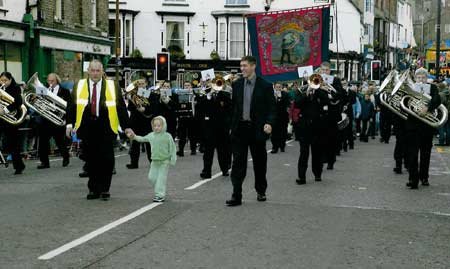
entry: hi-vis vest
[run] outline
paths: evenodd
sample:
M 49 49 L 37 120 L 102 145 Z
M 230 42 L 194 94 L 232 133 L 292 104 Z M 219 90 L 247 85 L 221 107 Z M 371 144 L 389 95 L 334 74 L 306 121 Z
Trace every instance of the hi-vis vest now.
M 111 128 L 114 133 L 118 134 L 119 121 L 116 106 L 116 98 L 114 82 L 110 80 L 106 80 L 104 79 L 102 83 L 106 83 L 105 85 L 106 89 L 105 91 L 106 97 L 106 101 L 105 103 L 108 109 L 108 115 L 110 123 Z M 89 103 L 88 79 L 81 79 L 78 83 L 77 87 L 76 106 L 76 121 L 75 126 L 77 129 L 80 127 L 86 105 Z M 97 102 L 101 102 L 98 99 Z

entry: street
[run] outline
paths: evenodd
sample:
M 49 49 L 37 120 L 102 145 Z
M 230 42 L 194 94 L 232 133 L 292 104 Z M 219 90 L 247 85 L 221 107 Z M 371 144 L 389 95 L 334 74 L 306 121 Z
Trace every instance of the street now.
M 297 141 L 290 142 L 285 153 L 268 154 L 268 189 L 266 202 L 257 202 L 251 161 L 244 185 L 243 206 L 227 208 L 224 201 L 230 197 L 232 186 L 229 178 L 218 175 L 202 184 L 199 178 L 202 166 L 202 154 L 179 158 L 175 167 L 171 167 L 168 179 L 168 199 L 163 204 L 152 204 L 153 191 L 147 178 L 149 166 L 145 156 L 141 154 L 139 170 L 128 170 L 125 166 L 129 159 L 126 151 L 117 152 L 116 163 L 117 174 L 113 178 L 110 201 L 86 201 L 87 179 L 78 177 L 82 164 L 78 158 L 72 158 L 69 167 L 63 168 L 59 159 L 52 161 L 50 169 L 36 170 L 37 161 L 28 161 L 23 175 L 13 176 L 13 169 L 0 168 L 0 239 L 0 268 L 450 268 L 450 180 L 450 153 L 447 148 L 433 148 L 430 170 L 430 187 L 419 186 L 419 190 L 411 190 L 405 187 L 407 172 L 397 176 L 392 172 L 394 139 L 390 144 L 380 144 L 377 139 L 364 144 L 357 142 L 354 150 L 341 154 L 333 171 L 324 170 L 323 182 L 315 182 L 310 168 L 306 185 L 296 185 L 299 146 Z M 215 155 L 213 174 L 220 172 Z M 88 239 L 79 241 L 60 249 L 65 245 L 83 237 Z

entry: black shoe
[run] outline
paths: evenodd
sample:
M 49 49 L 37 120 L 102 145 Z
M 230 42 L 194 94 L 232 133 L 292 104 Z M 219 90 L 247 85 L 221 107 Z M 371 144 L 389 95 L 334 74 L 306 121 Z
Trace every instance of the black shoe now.
M 281 148 L 280 150 L 281 152 L 285 152 L 285 148 Z
M 422 186 L 430 186 L 428 179 L 422 179 L 421 182 Z
M 350 151 L 351 150 L 354 150 L 354 146 L 349 146 Z
M 67 167 L 69 165 L 70 161 L 70 159 L 68 158 L 64 158 L 62 164 L 63 167 Z
M 196 151 L 191 151 L 191 155 L 196 155 L 197 154 Z
M 229 176 L 229 172 L 227 171 L 223 171 L 222 174 L 223 177 L 228 177 Z
M 327 170 L 333 170 L 334 169 L 334 165 L 330 164 L 327 165 Z
M 230 207 L 239 206 L 242 204 L 242 200 L 241 199 L 237 199 L 233 197 L 231 199 L 226 201 L 226 205 Z
M 79 173 L 79 177 L 81 178 L 85 178 L 89 177 L 89 175 L 87 171 L 82 171 L 84 172 Z
M 298 185 L 302 185 L 306 184 L 306 179 L 297 179 L 296 182 Z
M 87 200 L 91 200 L 98 199 L 100 198 L 100 194 L 99 193 L 89 192 L 87 196 L 86 195 Z
M 346 146 L 344 149 L 343 147 L 344 152 L 348 152 L 348 150 Z
M 100 194 L 100 198 L 104 201 L 108 201 L 110 198 L 110 193 L 108 192 L 104 192 Z
M 418 189 L 418 184 L 417 183 L 407 182 L 406 185 L 408 187 L 411 189 Z
M 180 157 L 184 157 L 184 152 L 181 151 L 177 151 L 176 155 Z
M 211 174 L 202 172 L 200 175 L 201 178 L 203 179 L 207 179 L 211 178 Z
M 19 175 L 23 173 L 24 168 L 22 169 L 16 169 L 14 173 L 14 175 Z
M 128 164 L 125 166 L 129 169 L 137 169 L 138 167 L 138 165 L 132 164 Z
M 50 168 L 49 164 L 42 164 L 42 163 L 38 165 L 37 168 L 38 169 L 45 169 Z
M 321 177 L 315 177 L 315 181 L 317 182 L 321 182 L 322 181 Z
M 264 194 L 259 194 L 258 192 L 257 197 L 257 201 L 258 201 L 262 202 L 267 200 L 266 195 Z
M 271 152 L 272 154 L 276 154 L 278 151 L 278 149 L 272 149 Z
M 402 169 L 400 167 L 396 167 L 392 170 L 397 174 L 402 174 Z
M 115 168 L 113 168 L 112 175 L 115 175 L 117 173 Z

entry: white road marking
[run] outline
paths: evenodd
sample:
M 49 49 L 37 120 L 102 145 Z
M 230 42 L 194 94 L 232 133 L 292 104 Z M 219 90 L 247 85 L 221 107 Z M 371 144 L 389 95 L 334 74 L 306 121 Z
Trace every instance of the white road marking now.
M 378 207 L 362 206 L 342 205 L 338 205 L 335 207 L 344 208 L 351 208 L 358 209 L 371 210 L 375 210 L 403 212 L 410 213 L 427 214 L 431 214 L 439 216 L 443 216 L 450 217 L 450 213 L 441 212 L 437 211 L 406 211 L 395 209 L 384 208 Z
M 65 252 L 86 242 L 114 228 L 130 220 L 135 218 L 152 209 L 162 204 L 163 203 L 152 203 L 139 209 L 133 212 L 128 215 L 108 224 L 77 239 L 62 246 L 43 255 L 37 258 L 40 260 L 49 260 Z
M 215 179 L 222 175 L 222 173 L 221 172 L 212 176 L 211 178 L 199 181 L 194 184 L 190 186 L 185 188 L 184 190 L 193 190 Z M 291 142 L 294 141 L 293 139 L 288 141 L 285 143 L 287 144 Z M 251 157 L 248 161 L 252 161 Z M 266 152 L 268 153 L 272 150 L 270 150 Z M 231 170 L 230 168 L 229 173 Z

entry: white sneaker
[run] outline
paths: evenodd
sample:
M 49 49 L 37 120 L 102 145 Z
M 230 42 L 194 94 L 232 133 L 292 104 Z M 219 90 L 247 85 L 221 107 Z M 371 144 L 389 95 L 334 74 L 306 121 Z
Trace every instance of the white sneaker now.
M 165 198 L 163 197 L 159 197 L 157 196 L 153 198 L 153 202 L 156 202 L 161 203 L 165 201 Z

